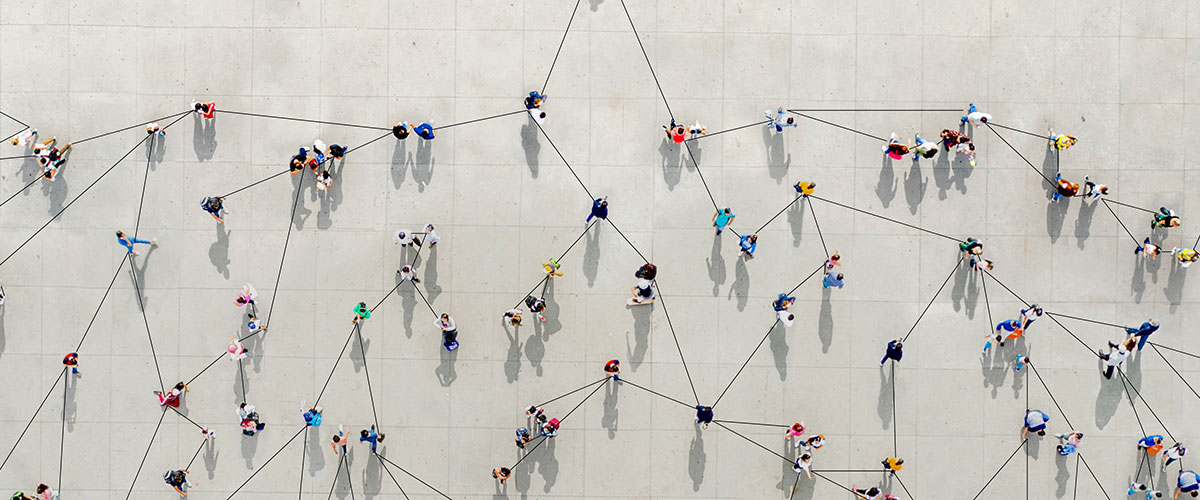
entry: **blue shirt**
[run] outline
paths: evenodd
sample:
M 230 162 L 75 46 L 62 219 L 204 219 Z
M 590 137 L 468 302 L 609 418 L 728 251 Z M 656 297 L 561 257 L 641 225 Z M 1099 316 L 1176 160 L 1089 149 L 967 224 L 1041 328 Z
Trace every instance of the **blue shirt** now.
M 1190 488 L 1195 489 L 1200 483 L 1200 479 L 1194 471 L 1186 470 L 1188 471 L 1181 471 L 1178 478 L 1178 486 L 1186 491 L 1191 491 L 1184 488 Z
M 727 225 L 731 218 L 735 216 L 735 214 L 727 214 L 722 210 L 717 216 L 714 222 L 715 225 L 719 227 L 723 227 Z
M 311 426 L 318 426 L 321 424 L 322 418 L 321 414 L 314 409 L 310 409 L 304 413 L 304 418 L 306 425 Z
M 1148 448 L 1156 445 L 1155 439 L 1156 437 L 1160 443 L 1163 439 L 1161 435 L 1151 435 L 1143 438 L 1139 440 L 1139 445 L 1145 448 Z
M 1044 428 L 1045 423 L 1050 419 L 1040 410 L 1031 410 L 1026 414 L 1025 421 L 1026 427 L 1032 430 L 1036 430 L 1039 428 Z
M 838 279 L 836 275 L 831 273 L 824 276 L 823 284 L 825 288 L 827 288 L 835 286 L 839 288 L 842 288 L 844 284 L 844 280 Z
M 1160 325 L 1154 325 L 1149 322 L 1144 322 L 1140 327 L 1136 329 L 1130 328 L 1126 328 L 1127 332 L 1139 336 L 1147 336 L 1153 333 L 1159 329 Z
M 1002 329 L 1011 332 L 1020 327 L 1020 322 L 1017 320 L 1007 320 L 997 325 L 996 330 L 998 331 Z
M 607 217 L 608 213 L 608 208 L 606 205 L 602 205 L 602 200 L 597 199 L 593 203 L 591 211 L 591 215 L 598 217 L 603 219 Z
M 750 235 L 743 235 L 740 240 L 740 248 L 748 253 L 752 255 L 756 249 L 757 241 L 751 242 L 750 239 Z

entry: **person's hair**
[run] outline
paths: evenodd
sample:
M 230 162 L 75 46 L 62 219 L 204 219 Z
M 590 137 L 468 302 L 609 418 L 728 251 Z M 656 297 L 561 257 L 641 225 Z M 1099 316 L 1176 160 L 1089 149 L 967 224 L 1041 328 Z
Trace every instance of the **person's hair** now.
M 1042 430 L 1037 431 L 1037 434 L 1040 436 L 1044 436 L 1046 433 L 1044 429 Z
M 835 253 L 831 257 L 830 255 L 830 260 L 835 261 L 837 261 L 841 259 L 840 255 Z
M 368 430 L 364 429 L 360 431 L 360 435 L 363 437 L 368 437 L 369 435 L 369 434 Z
M 757 236 L 756 234 L 752 234 L 749 238 L 750 241 L 755 241 L 757 240 Z
M 357 305 L 360 307 L 366 307 L 366 303 L 365 302 L 361 302 Z
M 449 319 L 449 315 L 446 313 L 442 313 L 440 317 L 442 319 Z
M 726 214 L 730 214 L 732 209 L 727 207 L 723 209 L 723 212 Z
M 938 151 L 937 149 L 930 149 L 925 152 L 923 156 L 928 159 L 935 157 Z
M 608 202 L 605 200 L 600 203 L 601 208 L 602 207 L 606 207 L 608 206 Z
M 794 123 L 795 120 L 794 117 L 788 117 L 786 121 L 788 124 Z
M 843 273 L 839 273 L 837 276 L 837 280 L 838 278 L 839 280 L 844 278 L 844 274 Z
M 896 463 L 897 464 L 903 464 L 904 462 L 905 461 L 901 458 L 897 458 Z
M 176 389 L 182 389 L 186 387 L 185 383 L 183 381 L 179 381 L 174 387 Z
M 248 404 L 244 402 L 242 402 L 241 404 L 240 402 L 239 408 L 246 408 L 244 407 Z
M 36 492 L 39 494 L 50 488 L 47 485 L 43 484 L 38 484 Z
M 988 121 L 988 118 L 985 116 L 981 117 L 980 118 L 980 122 L 985 123 L 989 122 Z

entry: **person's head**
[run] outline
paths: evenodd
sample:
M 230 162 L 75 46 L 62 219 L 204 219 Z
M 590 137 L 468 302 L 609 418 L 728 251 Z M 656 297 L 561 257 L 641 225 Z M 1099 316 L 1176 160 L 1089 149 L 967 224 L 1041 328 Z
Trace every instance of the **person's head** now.
M 341 436 L 335 434 L 332 438 L 333 443 L 337 444 L 341 442 L 342 440 Z
M 940 132 L 940 136 L 943 138 L 945 138 L 949 136 L 950 134 L 950 130 L 948 129 L 944 129 Z
M 360 436 L 364 438 L 369 437 L 369 431 L 365 429 L 364 429 L 360 431 Z
M 896 465 L 902 465 L 904 462 L 905 461 L 901 458 L 897 458 L 896 462 Z
M 791 427 L 792 430 L 797 432 L 801 432 L 805 429 L 802 423 L 796 422 Z
M 845 279 L 844 278 L 844 274 L 842 273 L 838 273 L 837 278 L 839 280 Z
M 755 234 L 749 236 L 749 241 L 752 242 L 756 242 L 757 240 L 757 235 Z
M 49 486 L 44 484 L 38 484 L 36 491 L 39 495 L 49 489 Z
M 607 208 L 608 204 L 609 203 L 605 200 L 604 200 L 600 202 L 600 207 L 605 208 Z
M 938 149 L 928 149 L 923 155 L 924 158 L 929 159 L 933 158 L 938 153 Z
M 730 208 L 727 207 L 723 209 L 723 213 L 727 215 L 729 215 L 732 213 Z
M 183 381 L 179 381 L 174 387 L 176 389 L 181 390 L 185 388 L 186 386 L 184 382 Z
M 789 313 L 787 316 L 787 320 L 790 321 L 794 321 L 795 319 L 795 317 L 793 313 Z
M 835 252 L 834 254 L 830 256 L 830 260 L 834 262 L 836 262 L 840 261 L 840 257 L 841 258 L 839 254 Z
M 360 309 L 365 309 L 367 308 L 367 304 L 365 302 L 361 302 L 356 306 Z
M 800 460 L 803 462 L 807 462 L 812 460 L 812 456 L 811 453 L 805 452 L 800 456 Z
M 43 177 L 48 179 L 52 177 L 53 173 L 53 171 L 52 170 L 48 170 L 43 173 Z
M 1045 436 L 1046 432 L 1044 429 L 1036 432 L 1038 436 Z
M 986 123 L 988 122 L 988 118 L 986 116 L 983 116 L 979 118 L 981 123 Z
M 793 117 L 787 117 L 786 122 L 789 125 L 794 123 L 795 122 L 795 118 Z
M 448 314 L 447 313 L 443 313 L 440 317 L 442 321 L 448 321 L 450 318 Z

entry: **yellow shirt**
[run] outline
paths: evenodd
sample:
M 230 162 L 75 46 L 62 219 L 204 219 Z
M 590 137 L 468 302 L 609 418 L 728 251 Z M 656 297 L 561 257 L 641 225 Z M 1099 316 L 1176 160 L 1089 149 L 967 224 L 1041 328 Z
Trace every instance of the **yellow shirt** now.
M 798 182 L 797 186 L 800 190 L 801 194 L 806 195 L 812 195 L 815 190 L 814 183 L 805 181 L 807 182 Z
M 903 466 L 899 458 L 889 458 L 885 460 L 886 467 L 891 471 L 897 471 L 901 470 L 902 466 Z

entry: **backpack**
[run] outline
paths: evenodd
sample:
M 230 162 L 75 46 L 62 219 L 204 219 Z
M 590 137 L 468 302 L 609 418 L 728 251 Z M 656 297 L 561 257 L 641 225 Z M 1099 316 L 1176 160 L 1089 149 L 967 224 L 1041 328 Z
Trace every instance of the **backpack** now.
M 555 418 L 553 418 L 548 421 L 549 426 L 558 431 L 560 423 L 559 419 Z
M 185 476 L 181 471 L 177 470 L 168 470 L 163 477 L 164 481 L 169 485 L 174 486 L 178 486 L 182 484 L 185 480 Z

